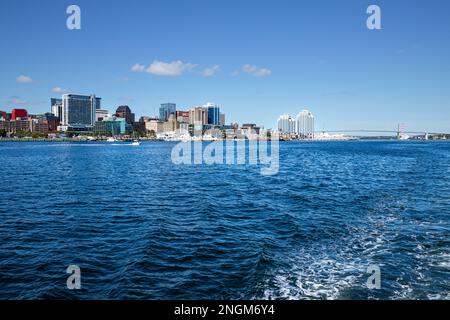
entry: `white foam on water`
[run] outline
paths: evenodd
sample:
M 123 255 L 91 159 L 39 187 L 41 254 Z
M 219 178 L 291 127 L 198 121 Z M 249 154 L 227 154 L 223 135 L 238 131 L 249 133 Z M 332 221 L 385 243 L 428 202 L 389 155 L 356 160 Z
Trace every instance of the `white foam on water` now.
M 367 265 L 363 260 L 349 256 L 347 252 L 339 252 L 323 248 L 322 252 L 314 250 L 314 253 L 301 252 L 296 258 L 292 258 L 292 269 L 288 270 L 284 269 L 279 269 L 275 271 L 275 276 L 271 279 L 266 280 L 263 298 L 268 299 L 280 298 L 287 299 L 339 299 L 343 290 L 357 286 L 361 286 L 365 285 Z M 333 256 L 326 253 L 327 252 L 332 252 Z
M 367 281 L 371 274 L 366 272 L 369 266 L 376 265 L 380 267 L 383 273 L 383 263 L 377 263 L 375 257 L 389 253 L 390 248 L 389 244 L 393 237 L 397 237 L 397 233 L 385 234 L 386 227 L 399 222 L 398 212 L 395 208 L 402 207 L 404 202 L 393 199 L 380 198 L 378 202 L 374 204 L 375 209 L 374 214 L 368 216 L 367 224 L 360 228 L 356 228 L 348 237 L 319 245 L 313 244 L 308 248 L 301 248 L 290 260 L 291 269 L 280 268 L 273 272 L 275 276 L 266 280 L 263 298 L 268 299 L 282 298 L 287 299 L 326 299 L 330 300 L 352 298 L 346 296 L 347 292 L 354 290 L 370 295 L 367 286 Z M 405 284 L 402 291 L 406 298 L 412 290 Z

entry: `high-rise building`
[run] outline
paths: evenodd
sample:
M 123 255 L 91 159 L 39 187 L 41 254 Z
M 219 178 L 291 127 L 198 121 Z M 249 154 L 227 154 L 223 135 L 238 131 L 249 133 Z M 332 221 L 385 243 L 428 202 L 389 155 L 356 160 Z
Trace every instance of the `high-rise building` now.
M 225 113 L 220 113 L 219 116 L 219 124 L 220 126 L 224 126 L 226 122 L 226 120 Z
M 59 118 L 61 118 L 62 114 L 62 99 L 51 98 L 51 113 L 53 113 L 53 115 Z
M 290 115 L 286 114 L 285 115 L 281 115 L 278 119 L 278 131 L 280 134 L 284 134 L 288 135 L 295 134 L 295 121 Z
M 95 100 L 95 108 L 97 109 L 101 109 L 101 98 L 96 97 Z
M 161 104 L 161 106 L 159 110 L 159 117 L 161 121 L 166 121 L 168 120 L 170 115 L 173 114 L 175 117 L 176 115 L 176 104 L 172 103 L 164 103 L 166 104 Z
M 124 118 L 128 124 L 133 124 L 135 121 L 135 115 L 131 110 L 129 107 L 130 106 L 122 105 L 124 106 L 119 106 L 116 110 L 115 116 L 119 118 Z
M 25 120 L 28 116 L 27 110 L 23 109 L 13 109 L 12 111 L 11 120 L 13 121 L 23 119 L 21 120 Z
M 51 113 L 56 117 L 59 119 L 59 124 L 61 124 L 62 116 L 62 99 L 51 98 Z
M 313 139 L 314 137 L 314 118 L 313 114 L 309 111 L 308 110 L 304 110 L 297 115 L 296 124 L 296 132 L 300 139 Z
M 197 126 L 202 126 L 208 124 L 208 110 L 204 107 L 195 107 L 189 110 L 189 123 L 194 125 Z
M 62 97 L 62 112 L 61 127 L 62 131 L 84 131 L 93 129 L 96 118 L 96 110 L 101 108 L 99 106 L 101 99 L 93 95 L 88 96 L 86 95 L 64 94 Z
M 208 124 L 218 126 L 220 122 L 220 110 L 218 106 L 212 103 L 208 103 L 204 106 L 207 110 L 208 116 L 208 120 L 207 122 Z

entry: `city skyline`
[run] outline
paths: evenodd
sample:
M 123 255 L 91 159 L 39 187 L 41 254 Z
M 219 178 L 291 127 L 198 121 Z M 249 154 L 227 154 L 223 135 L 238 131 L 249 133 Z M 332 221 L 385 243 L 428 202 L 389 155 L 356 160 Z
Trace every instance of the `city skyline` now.
M 0 242 L 0 300 L 36 305 L 55 301 L 83 301 L 115 308 L 115 301 L 135 301 L 158 319 L 260 318 L 281 319 L 304 311 L 307 301 L 351 301 L 360 302 L 450 300 L 450 163 L 450 0 L 244 0 L 40 0 L 0 0 L 0 160 L 2 167 Z M 83 310 L 79 302 L 71 310 Z
M 68 30 L 65 25 L 68 2 L 44 1 L 29 14 L 26 1 L 4 2 L 0 4 L 0 32 L 8 48 L 2 52 L 0 86 L 0 109 L 25 108 L 35 113 L 46 113 L 49 96 L 68 92 L 95 93 L 102 97 L 105 108 L 112 109 L 120 105 L 130 105 L 138 117 L 145 115 L 157 115 L 160 103 L 172 100 L 185 110 L 199 101 L 212 101 L 227 108 L 227 122 L 256 122 L 268 128 L 275 127 L 279 113 L 295 114 L 306 107 L 319 116 L 316 127 L 322 129 L 393 129 L 400 123 L 407 123 L 409 130 L 448 132 L 450 127 L 450 94 L 447 89 L 450 84 L 450 46 L 443 40 L 448 31 L 444 14 L 450 6 L 449 2 L 437 0 L 433 3 L 398 1 L 394 3 L 378 1 L 383 13 L 383 30 L 368 30 L 365 25 L 367 4 L 356 0 L 338 4 L 328 0 L 324 4 L 300 3 L 296 1 L 221 4 L 202 1 L 183 3 L 179 1 L 123 4 L 119 3 L 78 1 L 82 14 L 82 30 Z M 205 17 L 211 17 L 213 22 L 205 29 Z M 437 2 L 441 8 L 439 12 L 434 11 Z M 173 23 L 162 23 L 170 18 Z

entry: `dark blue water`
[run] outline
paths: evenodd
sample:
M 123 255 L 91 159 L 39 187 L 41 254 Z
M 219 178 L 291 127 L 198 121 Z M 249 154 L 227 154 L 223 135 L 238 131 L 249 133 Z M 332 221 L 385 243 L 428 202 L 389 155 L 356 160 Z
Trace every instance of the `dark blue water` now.
M 174 143 L 150 142 L 137 147 L 100 144 L 0 143 L 1 182 L 0 193 L 0 298 L 38 299 L 59 298 L 98 299 L 250 299 L 254 298 L 315 299 L 450 299 L 450 142 L 355 142 L 281 143 L 280 173 L 275 176 L 261 176 L 258 166 L 198 165 L 173 165 L 169 157 Z M 66 288 L 66 267 L 73 264 L 81 266 L 82 289 L 74 292 Z M 378 265 L 381 271 L 381 290 L 369 290 L 366 285 L 368 265 Z

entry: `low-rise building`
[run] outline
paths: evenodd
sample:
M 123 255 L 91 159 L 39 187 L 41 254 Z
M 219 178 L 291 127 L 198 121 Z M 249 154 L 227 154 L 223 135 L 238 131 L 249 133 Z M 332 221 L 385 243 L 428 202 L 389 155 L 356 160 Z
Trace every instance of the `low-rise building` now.
M 27 119 L 23 120 L 7 121 L 5 123 L 5 130 L 9 133 L 27 132 L 31 132 L 31 128 L 30 124 L 31 124 L 29 120 Z
M 27 110 L 23 109 L 13 109 L 12 111 L 11 120 L 26 120 L 28 116 L 28 114 Z
M 102 109 L 97 109 L 95 110 L 96 122 L 100 121 L 104 121 L 103 120 L 110 117 L 109 112 L 108 110 Z
M 176 120 L 180 123 L 189 123 L 189 111 L 176 111 Z
M 9 120 L 9 116 L 7 112 L 1 111 L 0 112 L 0 121 L 2 120 L 7 121 Z
M 130 124 L 127 123 L 125 118 L 119 118 L 114 116 L 109 118 L 96 122 L 94 128 L 94 132 L 97 134 L 108 136 L 124 135 L 132 133 L 132 128 Z
M 171 132 L 175 131 L 179 128 L 179 124 L 176 119 L 174 115 L 170 115 L 168 119 L 163 125 L 163 131 L 166 132 Z
M 37 133 L 48 133 L 49 131 L 49 126 L 48 121 L 44 118 L 41 118 L 37 119 L 29 119 L 29 128 L 30 132 Z
M 164 122 L 161 121 L 157 119 L 152 119 L 146 122 L 145 123 L 145 127 L 147 131 L 152 131 L 156 133 L 159 133 L 164 131 Z

